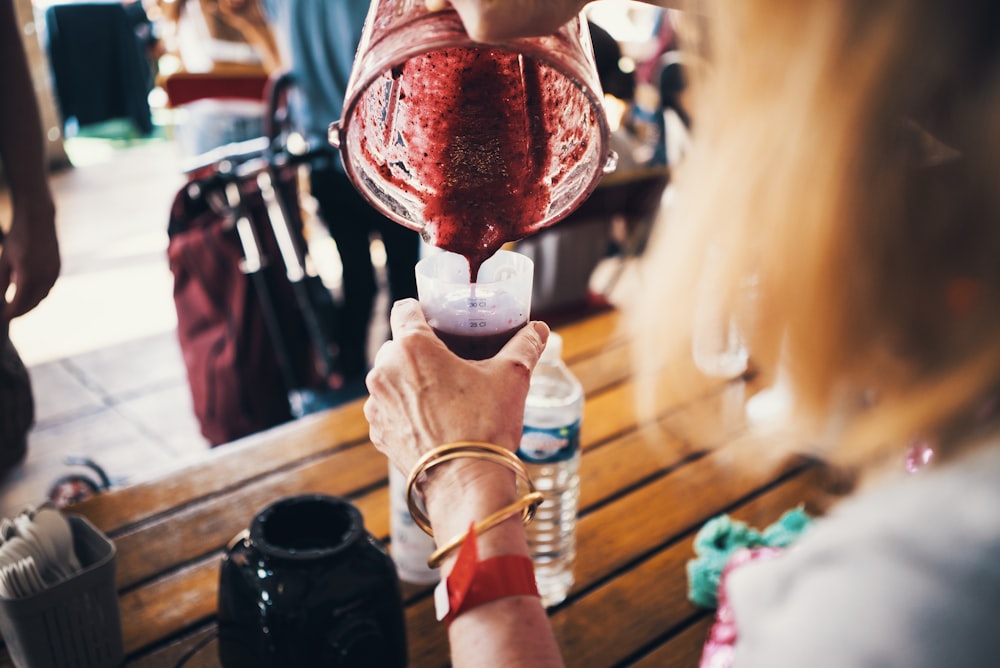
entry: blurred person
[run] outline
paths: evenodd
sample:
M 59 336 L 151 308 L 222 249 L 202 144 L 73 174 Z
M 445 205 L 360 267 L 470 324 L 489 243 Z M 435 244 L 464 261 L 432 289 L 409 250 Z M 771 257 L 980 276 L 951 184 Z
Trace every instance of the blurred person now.
M 692 121 L 689 110 L 689 90 L 687 84 L 687 66 L 682 51 L 673 50 L 664 54 L 659 58 L 656 76 L 659 96 L 659 125 L 662 136 L 657 148 L 656 159 L 662 164 L 677 165 L 688 151 Z
M 781 369 L 793 398 L 783 429 L 766 439 L 774 456 L 802 450 L 857 471 L 864 484 L 821 519 L 788 552 L 732 571 L 725 588 L 737 631 L 733 652 L 721 666 L 991 666 L 1000 650 L 995 624 L 1000 615 L 1000 526 L 994 518 L 1000 497 L 1000 197 L 995 181 L 1000 164 L 1000 6 L 990 0 L 791 3 L 749 0 L 739 3 L 698 3 L 709 14 L 712 34 L 711 70 L 692 92 L 698 135 L 677 182 L 677 204 L 650 244 L 643 267 L 647 279 L 630 318 L 642 356 L 636 373 L 690 356 L 690 338 L 706 253 L 718 254 L 723 298 L 733 306 L 747 275 L 757 276 L 756 317 L 746 324 L 746 339 L 765 380 Z M 492 359 L 471 363 L 453 355 L 429 328 L 415 300 L 393 306 L 392 340 L 382 346 L 367 380 L 371 395 L 365 406 L 372 440 L 405 475 L 424 454 L 443 444 L 476 439 L 516 451 L 530 374 L 547 340 L 547 326 L 536 322 L 524 328 Z M 500 582 L 488 600 L 458 612 L 449 625 L 453 665 L 536 666 L 561 666 L 557 645 L 538 597 Z M 443 543 L 517 498 L 512 474 L 503 467 L 469 457 L 437 468 L 420 484 L 435 537 Z M 472 37 L 487 42 L 550 32 L 581 9 L 579 0 L 506 3 L 452 0 Z M 512 518 L 477 537 L 479 559 L 528 555 L 523 524 Z M 929 444 L 930 464 L 907 476 L 902 461 L 915 442 Z M 441 566 L 447 580 L 457 559 L 452 553 Z M 692 380 L 674 364 L 680 389 Z M 463 564 L 475 574 L 480 562 Z
M 0 477 L 24 458 L 27 451 L 27 435 L 34 421 L 34 405 L 28 373 L 9 339 L 8 328 L 11 320 L 30 311 L 46 297 L 59 275 L 60 260 L 55 221 L 55 207 L 48 180 L 41 118 L 13 2 L 4 0 L 0 4 L 0 91 L 0 161 L 11 197 L 12 216 L 6 231 L 0 226 Z
M 236 67 L 259 68 L 268 74 L 280 68 L 280 55 L 276 41 L 259 0 L 171 0 L 160 2 L 163 19 L 168 22 L 167 42 L 169 49 L 177 55 L 185 71 L 199 73 L 210 72 L 217 68 Z
M 605 100 L 611 127 L 610 147 L 618 156 L 617 171 L 628 171 L 636 168 L 648 161 L 648 156 L 643 155 L 645 146 L 635 130 L 633 112 L 635 107 L 636 79 L 635 72 L 622 69 L 623 54 L 620 43 L 606 30 L 592 21 L 588 21 L 598 76 L 605 96 Z M 611 96 L 614 101 L 608 101 L 606 96 Z
M 163 40 L 165 50 L 178 59 L 181 73 L 243 77 L 256 75 L 264 79 L 282 67 L 279 49 L 260 0 L 162 0 L 159 5 L 165 25 Z M 205 85 L 207 95 L 183 104 L 184 116 L 176 131 L 176 139 L 185 155 L 194 156 L 229 143 L 257 138 L 264 135 L 266 106 L 265 101 L 226 97 L 224 89 L 216 93 L 210 78 Z
M 369 366 L 368 339 L 378 287 L 370 248 L 373 236 L 380 237 L 384 248 L 390 302 L 416 295 L 415 266 L 420 254 L 420 234 L 393 222 L 372 207 L 354 187 L 347 176 L 339 152 L 332 152 L 329 158 L 310 164 L 310 192 L 318 206 L 318 213 L 336 244 L 341 261 L 344 307 L 339 339 L 340 369 L 345 396 L 364 394 L 364 376 Z M 292 108 L 307 142 L 312 146 L 326 146 L 328 125 L 341 117 L 346 88 L 369 5 L 368 0 L 269 0 L 269 13 L 275 19 L 298 95 L 298 102 Z
M 666 184 L 666 175 L 649 186 L 644 177 L 652 176 L 647 170 L 650 157 L 647 143 L 636 134 L 631 111 L 635 106 L 636 79 L 634 72 L 622 68 L 623 55 L 620 43 L 606 30 L 592 21 L 588 21 L 598 77 L 605 96 L 604 101 L 611 128 L 610 147 L 618 157 L 616 170 L 603 178 L 589 198 L 560 224 L 516 242 L 514 250 L 531 258 L 534 263 L 532 295 L 532 310 L 540 320 L 552 321 L 606 305 L 604 298 L 591 289 L 591 278 L 598 264 L 609 255 L 622 250 L 631 231 L 649 211 L 651 202 L 656 202 Z

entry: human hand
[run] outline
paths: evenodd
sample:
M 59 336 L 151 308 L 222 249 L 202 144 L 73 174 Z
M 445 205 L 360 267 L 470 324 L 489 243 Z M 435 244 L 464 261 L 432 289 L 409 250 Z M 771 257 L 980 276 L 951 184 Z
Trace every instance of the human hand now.
M 402 472 L 409 472 L 423 453 L 442 444 L 463 440 L 488 441 L 514 450 L 519 443 L 525 402 L 531 374 L 548 339 L 548 327 L 542 322 L 531 323 L 519 331 L 497 355 L 487 360 L 471 361 L 461 359 L 447 348 L 428 325 L 417 300 L 407 299 L 394 304 L 390 320 L 393 336 L 377 353 L 374 366 L 366 378 L 370 395 L 364 407 L 372 441 Z
M 56 234 L 54 206 L 49 202 L 35 205 L 30 211 L 19 205 L 15 205 L 9 234 L 4 238 L 0 255 L 0 322 L 5 323 L 32 310 L 49 293 L 60 272 L 60 258 Z M 9 304 L 6 300 L 8 289 L 12 285 L 16 288 Z
M 267 18 L 260 3 L 250 0 L 217 0 L 211 4 L 212 12 L 222 17 L 224 21 L 239 30 L 267 25 Z
M 442 10 L 451 5 L 459 15 L 470 37 L 476 41 L 494 42 L 521 37 L 541 36 L 551 34 L 581 11 L 587 0 L 425 0 L 426 7 L 432 11 Z

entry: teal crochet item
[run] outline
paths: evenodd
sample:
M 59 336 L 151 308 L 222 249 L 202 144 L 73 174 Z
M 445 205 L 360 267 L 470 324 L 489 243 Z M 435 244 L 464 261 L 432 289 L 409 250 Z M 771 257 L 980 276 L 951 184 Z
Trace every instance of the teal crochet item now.
M 687 562 L 688 588 L 688 599 L 700 607 L 712 609 L 718 606 L 717 592 L 723 569 L 732 554 L 738 549 L 745 548 L 765 547 L 784 548 L 790 545 L 809 527 L 813 520 L 802 508 L 798 507 L 788 511 L 774 523 L 762 531 L 749 527 L 746 523 L 732 519 L 729 515 L 723 514 L 711 519 L 699 530 L 694 540 L 694 549 L 697 557 Z

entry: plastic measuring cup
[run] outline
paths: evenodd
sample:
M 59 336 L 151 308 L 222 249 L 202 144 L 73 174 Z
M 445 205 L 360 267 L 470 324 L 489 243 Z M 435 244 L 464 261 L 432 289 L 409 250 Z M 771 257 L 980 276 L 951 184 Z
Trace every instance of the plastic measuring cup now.
M 516 252 L 501 250 L 482 263 L 476 283 L 469 282 L 469 263 L 462 255 L 441 251 L 424 258 L 415 266 L 419 300 L 424 314 L 433 330 L 452 351 L 466 359 L 486 359 L 496 354 L 529 319 L 533 264 L 529 258 Z
M 474 267 L 502 246 L 556 222 L 575 209 L 593 190 L 603 173 L 614 168 L 616 157 L 609 147 L 609 131 L 587 23 L 580 14 L 552 35 L 491 44 L 472 42 L 453 9 L 430 12 L 422 0 L 373 0 L 347 87 L 343 118 L 330 125 L 330 141 L 341 150 L 348 176 L 363 195 L 390 219 L 421 232 L 428 243 L 465 256 Z

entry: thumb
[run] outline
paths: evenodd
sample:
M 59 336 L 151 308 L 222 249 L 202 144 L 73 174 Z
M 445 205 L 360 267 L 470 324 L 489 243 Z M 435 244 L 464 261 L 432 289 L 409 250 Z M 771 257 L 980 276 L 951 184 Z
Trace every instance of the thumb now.
M 545 347 L 550 331 L 546 323 L 539 321 L 534 321 L 520 329 L 517 333 L 493 359 L 514 362 L 527 368 L 529 372 L 534 369 Z

